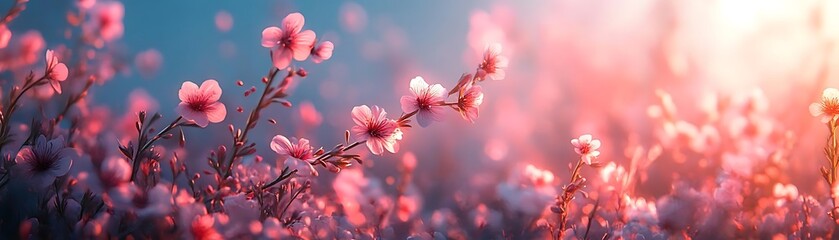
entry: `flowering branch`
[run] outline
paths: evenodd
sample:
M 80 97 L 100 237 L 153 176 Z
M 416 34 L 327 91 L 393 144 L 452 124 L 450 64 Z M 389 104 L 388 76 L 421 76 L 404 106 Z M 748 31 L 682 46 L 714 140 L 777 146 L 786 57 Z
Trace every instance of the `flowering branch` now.
M 554 239 L 561 239 L 564 232 L 567 227 L 567 218 L 571 202 L 574 198 L 577 192 L 581 190 L 585 186 L 586 180 L 580 173 L 581 168 L 585 165 L 593 165 L 592 160 L 601 154 L 597 150 L 600 146 L 600 141 L 596 139 L 593 140 L 591 135 L 583 135 L 578 138 L 570 142 L 575 146 L 575 151 L 581 156 L 571 172 L 569 184 L 563 187 L 563 191 L 557 196 L 555 205 L 551 207 L 551 211 L 558 214 L 558 228 L 550 227 L 551 234 Z

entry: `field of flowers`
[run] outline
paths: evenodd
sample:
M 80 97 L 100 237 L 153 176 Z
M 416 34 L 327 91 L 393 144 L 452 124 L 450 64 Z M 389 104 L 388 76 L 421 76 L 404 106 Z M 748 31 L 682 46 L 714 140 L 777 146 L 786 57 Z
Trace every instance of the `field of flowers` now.
M 251 4 L 187 1 L 161 2 L 102 0 L 40 1 L 8 0 L 0 6 L 0 239 L 839 239 L 839 53 L 833 51 L 839 37 L 839 0 L 614 1 L 608 0 L 413 2 L 406 3 L 262 1 Z

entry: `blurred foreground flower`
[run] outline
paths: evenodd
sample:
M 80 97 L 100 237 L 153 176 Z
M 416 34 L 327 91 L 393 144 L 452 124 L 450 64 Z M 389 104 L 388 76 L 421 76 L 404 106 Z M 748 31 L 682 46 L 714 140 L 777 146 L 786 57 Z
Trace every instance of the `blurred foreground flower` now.
M 41 135 L 37 139 L 34 145 L 23 147 L 18 153 L 15 159 L 16 163 L 20 165 L 28 175 L 32 184 L 38 187 L 43 188 L 49 186 L 56 178 L 67 174 L 73 162 L 73 149 L 65 147 L 63 136 L 47 141 L 45 136 Z

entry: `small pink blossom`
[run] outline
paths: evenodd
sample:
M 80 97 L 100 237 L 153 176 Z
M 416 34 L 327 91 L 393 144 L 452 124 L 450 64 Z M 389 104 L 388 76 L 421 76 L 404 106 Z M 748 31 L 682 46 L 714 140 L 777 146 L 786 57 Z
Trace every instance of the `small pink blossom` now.
M 332 42 L 328 41 L 324 41 L 319 44 L 314 48 L 313 48 L 311 53 L 312 59 L 313 62 L 318 63 L 322 62 L 331 58 L 333 53 L 334 48 L 334 44 Z
M 292 13 L 285 17 L 282 23 L 282 28 L 272 26 L 264 29 L 262 33 L 262 46 L 272 50 L 272 58 L 274 66 L 279 69 L 283 69 L 289 66 L 292 59 L 302 61 L 308 58 L 315 43 L 316 35 L 313 31 L 309 30 L 301 31 L 305 22 L 303 15 L 299 13 Z
M 458 110 L 461 114 L 463 118 L 471 123 L 475 122 L 479 115 L 479 107 L 483 101 L 483 97 L 482 88 L 479 86 L 469 84 L 463 87 L 463 93 L 459 99 L 458 104 Z
M 225 11 L 220 11 L 216 13 L 215 18 L 215 24 L 217 29 L 222 32 L 227 32 L 231 30 L 233 26 L 233 18 L 231 14 L 229 12 Z
M 68 70 L 67 66 L 59 61 L 53 50 L 47 50 L 46 54 L 46 58 L 47 64 L 46 69 L 47 77 L 51 86 L 58 94 L 62 93 L 60 82 L 65 80 L 68 76 Z
M 150 49 L 145 51 L 138 53 L 135 58 L 134 62 L 141 75 L 146 78 L 150 78 L 156 74 L 162 66 L 163 58 L 162 54 L 158 50 Z
M 56 178 L 66 175 L 69 171 L 73 161 L 72 157 L 75 153 L 73 149 L 65 146 L 64 139 L 60 137 L 47 141 L 45 136 L 42 135 L 38 137 L 33 145 L 23 147 L 18 153 L 14 161 L 22 167 L 24 172 L 27 173 L 32 182 L 35 186 L 43 188 L 53 183 Z
M 227 112 L 224 104 L 218 101 L 223 91 L 216 80 L 210 79 L 203 82 L 200 87 L 196 84 L 190 81 L 184 82 L 179 92 L 179 98 L 182 102 L 177 106 L 176 111 L 187 120 L 194 121 L 199 127 L 206 127 L 209 122 L 216 123 L 220 122 L 224 120 Z
M 318 172 L 313 167 L 310 162 L 313 157 L 313 150 L 309 143 L 309 139 L 302 138 L 298 140 L 294 138 L 290 140 L 284 136 L 280 135 L 275 135 L 270 145 L 272 150 L 280 155 L 280 159 L 284 161 L 284 165 L 288 167 L 292 170 L 298 170 L 297 174 L 302 175 L 308 175 L 317 176 Z M 296 140 L 296 144 L 292 142 Z
M 572 145 L 574 145 L 576 153 L 580 154 L 582 158 L 586 164 L 591 165 L 592 163 L 592 158 L 597 158 L 600 154 L 600 152 L 596 150 L 601 146 L 600 140 L 592 139 L 592 136 L 589 134 L 585 134 L 576 139 L 571 140 Z
M 0 24 L 0 49 L 7 47 L 9 43 L 12 36 L 12 33 L 8 28 L 6 24 Z
M 411 80 L 410 85 L 411 95 L 403 96 L 400 101 L 402 109 L 405 113 L 411 113 L 417 110 L 417 121 L 420 126 L 425 127 L 430 125 L 431 121 L 440 121 L 444 110 L 441 104 L 444 103 L 446 95 L 446 90 L 439 84 L 429 85 L 423 78 L 418 76 Z
M 84 9 L 88 9 L 92 7 L 96 2 L 96 0 L 76 0 L 76 3 L 79 8 Z
M 213 227 L 215 221 L 212 215 L 203 215 L 195 218 L 191 224 L 190 228 L 190 232 L 195 240 L 219 240 L 223 239 L 222 235 Z
M 809 106 L 809 110 L 811 114 L 815 117 L 819 117 L 822 123 L 827 123 L 838 118 L 839 118 L 839 90 L 832 88 L 828 88 L 823 91 L 823 93 L 819 102 L 813 103 Z
M 22 58 L 23 64 L 27 64 L 26 65 L 35 63 L 38 59 L 38 55 L 44 48 L 46 44 L 40 32 L 34 30 L 30 30 L 22 35 L 18 40 L 20 44 L 18 48 L 19 58 Z
M 83 30 L 86 35 L 100 38 L 104 41 L 108 42 L 123 36 L 124 28 L 123 22 L 124 12 L 124 7 L 122 3 L 115 1 L 109 1 L 107 2 L 100 2 L 93 6 L 90 20 L 83 25 Z
M 399 145 L 397 141 L 402 139 L 402 134 L 396 121 L 386 118 L 386 111 L 374 105 L 372 110 L 366 105 L 354 107 L 352 111 L 352 118 L 356 125 L 352 127 L 352 131 L 356 140 L 361 141 L 366 141 L 367 146 L 373 154 L 380 155 L 386 150 L 392 153 L 396 153 L 399 149 Z
M 494 80 L 503 80 L 506 75 L 504 68 L 508 66 L 509 60 L 505 57 L 500 55 L 502 50 L 502 45 L 495 43 L 497 44 L 492 44 L 487 47 L 483 55 L 483 62 L 479 66 L 479 72 L 478 76 L 484 76 L 490 78 Z

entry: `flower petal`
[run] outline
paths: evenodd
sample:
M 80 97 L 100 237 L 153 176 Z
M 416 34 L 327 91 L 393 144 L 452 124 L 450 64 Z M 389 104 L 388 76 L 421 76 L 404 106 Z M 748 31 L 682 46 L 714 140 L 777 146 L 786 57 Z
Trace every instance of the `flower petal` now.
M 816 117 L 821 115 L 825 112 L 823 112 L 821 104 L 817 103 L 813 103 L 809 105 L 809 110 L 812 116 Z
M 381 155 L 384 151 L 383 142 L 384 141 L 379 138 L 371 138 L 367 140 L 366 144 L 369 150 L 375 155 Z
M 290 32 L 290 34 L 296 34 L 300 32 L 302 28 L 305 23 L 305 19 L 303 15 L 300 13 L 296 12 L 290 14 L 283 19 L 282 25 L 284 30 Z
M 287 156 L 289 155 L 289 151 L 291 148 L 291 144 L 289 140 L 285 136 L 279 135 L 275 135 L 277 136 L 274 136 L 271 143 L 270 144 L 271 149 L 275 152 L 281 155 Z
M 185 81 L 179 91 L 179 99 L 183 102 L 187 101 L 190 97 L 191 96 L 199 93 L 199 86 L 193 82 L 189 81 Z
M 357 106 L 352 109 L 352 118 L 356 125 L 360 126 L 364 126 L 366 127 L 367 122 L 368 122 L 373 118 L 373 114 L 370 108 L 366 105 L 360 105 L 362 106 Z
M 200 91 L 204 96 L 208 97 L 207 101 L 211 102 L 215 102 L 219 100 L 222 93 L 222 90 L 219 85 L 217 81 L 213 79 L 209 79 L 204 81 L 200 87 Z
M 294 36 L 291 44 L 290 49 L 293 53 L 294 60 L 301 61 L 306 60 L 311 53 L 311 51 L 314 46 L 316 35 L 312 30 L 306 30 Z
M 283 33 L 282 29 L 275 27 L 271 27 L 265 28 L 262 33 L 262 43 L 261 41 L 262 46 L 268 48 L 272 48 L 276 47 L 278 42 L 281 40 Z
M 272 53 L 272 61 L 275 67 L 282 70 L 286 68 L 290 65 L 292 58 L 292 54 L 293 54 L 290 50 L 286 50 L 282 48 L 279 48 Z
M 402 96 L 400 100 L 400 103 L 402 111 L 406 113 L 410 113 L 418 109 L 417 102 L 417 98 L 414 96 Z
M 206 109 L 206 110 L 205 114 L 209 122 L 216 123 L 222 122 L 225 118 L 227 113 L 225 105 L 220 102 L 216 102 L 212 104 Z
M 184 119 L 195 122 L 199 126 L 203 128 L 207 126 L 209 122 L 209 120 L 206 114 L 201 112 L 194 111 L 189 108 L 188 104 L 181 102 L 176 108 L 176 112 L 184 118 Z

